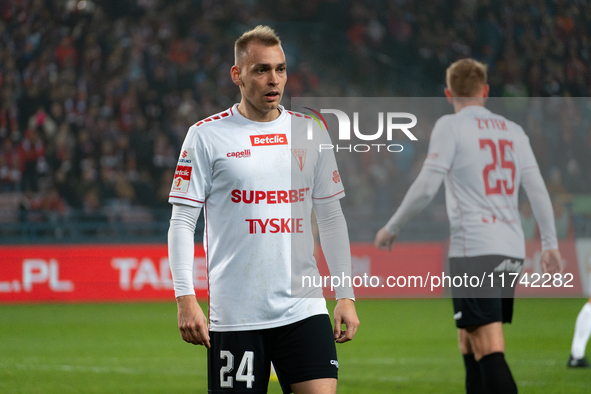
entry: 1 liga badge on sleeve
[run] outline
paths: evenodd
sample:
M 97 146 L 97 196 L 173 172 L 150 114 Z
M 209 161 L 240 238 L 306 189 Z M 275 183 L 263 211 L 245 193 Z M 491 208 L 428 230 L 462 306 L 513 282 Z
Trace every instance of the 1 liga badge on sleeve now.
M 189 188 L 190 181 L 192 169 L 192 163 L 194 159 L 194 150 L 190 148 L 182 151 L 176 168 L 175 175 L 172 187 L 171 192 L 183 193 L 187 193 Z

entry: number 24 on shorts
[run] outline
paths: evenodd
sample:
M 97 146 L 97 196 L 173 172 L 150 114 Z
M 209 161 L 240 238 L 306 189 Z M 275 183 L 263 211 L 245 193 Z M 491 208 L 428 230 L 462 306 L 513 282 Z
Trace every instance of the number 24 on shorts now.
M 246 382 L 246 388 L 252 388 L 255 377 L 253 372 L 254 370 L 254 351 L 245 351 L 236 372 L 235 379 L 238 382 Z M 234 378 L 228 375 L 234 370 L 234 356 L 230 351 L 224 350 L 220 350 L 220 359 L 225 359 L 227 364 L 220 369 L 220 387 L 225 388 L 233 388 Z

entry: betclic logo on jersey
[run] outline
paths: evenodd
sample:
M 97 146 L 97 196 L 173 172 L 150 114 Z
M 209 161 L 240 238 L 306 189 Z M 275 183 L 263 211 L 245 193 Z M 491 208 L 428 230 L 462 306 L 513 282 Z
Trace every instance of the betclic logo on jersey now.
M 268 134 L 264 135 L 251 135 L 250 138 L 252 146 L 262 146 L 283 145 L 287 145 L 288 143 L 287 136 L 284 134 Z
M 191 165 L 195 157 L 194 153 L 194 149 L 190 148 L 182 150 L 180 155 L 176 169 L 172 187 L 171 192 L 181 193 L 186 194 L 188 191 L 192 171 L 192 167 Z

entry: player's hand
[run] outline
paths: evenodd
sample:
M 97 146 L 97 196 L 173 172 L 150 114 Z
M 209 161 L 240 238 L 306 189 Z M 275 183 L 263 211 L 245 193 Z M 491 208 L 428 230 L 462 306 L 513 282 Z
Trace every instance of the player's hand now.
M 356 313 L 355 302 L 350 299 L 338 299 L 334 312 L 334 338 L 337 343 L 343 343 L 352 340 L 355 335 L 360 323 Z M 346 329 L 342 331 L 342 324 L 345 324 Z
M 178 318 L 178 325 L 183 341 L 197 345 L 203 345 L 207 348 L 210 348 L 210 337 L 209 337 L 207 320 L 194 295 L 189 295 L 185 296 L 181 296 L 177 298 Z
M 390 233 L 384 228 L 380 229 L 376 235 L 374 242 L 375 247 L 379 249 L 384 250 L 388 249 L 390 251 L 392 250 L 392 246 L 397 236 Z
M 550 249 L 552 250 L 547 250 L 543 252 L 540 261 L 543 273 L 548 273 L 552 275 L 556 273 L 560 273 L 562 270 L 562 261 L 560 253 L 557 249 Z

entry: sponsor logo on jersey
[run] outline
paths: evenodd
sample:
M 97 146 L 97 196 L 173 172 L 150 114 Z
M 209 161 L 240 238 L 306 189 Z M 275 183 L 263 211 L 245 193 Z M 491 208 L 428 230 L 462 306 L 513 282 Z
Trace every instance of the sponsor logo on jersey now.
M 339 183 L 340 181 L 340 176 L 337 169 L 333 172 L 333 176 L 332 179 L 334 183 Z
M 332 360 L 331 359 L 330 364 L 336 366 L 337 370 L 339 368 L 339 364 L 337 360 Z
M 287 145 L 288 143 L 287 138 L 285 134 L 269 134 L 263 135 L 250 136 L 252 146 L 262 146 L 283 145 Z
M 293 203 L 301 202 L 305 201 L 310 189 L 309 187 L 305 188 L 288 190 L 275 190 L 271 191 L 253 190 L 242 190 L 236 189 L 231 191 L 231 201 L 235 203 L 256 204 L 263 203 L 270 204 Z
M 497 272 L 501 272 L 503 271 L 517 273 L 521 272 L 522 268 L 523 267 L 521 262 L 520 261 L 516 261 L 514 262 L 510 260 L 512 259 L 506 259 L 496 267 L 495 267 L 493 271 Z
M 192 166 L 184 166 L 178 165 L 175 172 L 175 176 L 172 187 L 171 192 L 182 193 L 186 194 L 188 191 L 192 169 Z
M 304 166 L 306 157 L 307 151 L 306 149 L 291 149 L 291 151 L 296 160 L 297 163 L 300 170 L 302 171 Z
M 245 149 L 245 150 L 238 152 L 231 152 L 227 153 L 227 157 L 244 158 L 251 157 L 251 153 L 250 149 Z
M 191 164 L 194 157 L 194 150 L 190 148 L 186 149 L 182 151 L 178 161 L 178 164 Z
M 303 218 L 271 218 L 266 220 L 258 219 L 245 219 L 245 221 L 249 223 L 249 233 L 251 234 L 280 233 L 303 233 Z

